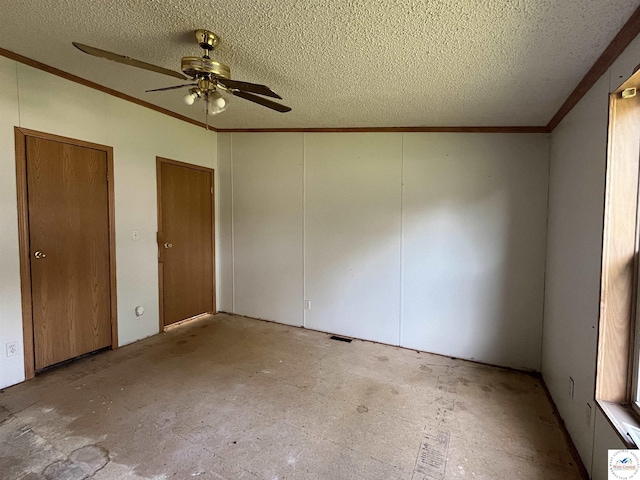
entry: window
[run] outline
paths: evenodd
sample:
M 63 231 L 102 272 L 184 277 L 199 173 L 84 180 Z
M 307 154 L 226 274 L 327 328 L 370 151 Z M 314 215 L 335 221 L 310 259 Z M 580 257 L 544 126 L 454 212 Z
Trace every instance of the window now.
M 610 96 L 609 130 L 605 198 L 600 310 L 596 388 L 596 398 L 614 424 L 618 423 L 609 407 L 623 405 L 636 410 L 640 419 L 640 320 L 636 321 L 636 310 L 640 318 L 640 297 L 637 293 L 638 289 L 639 240 L 640 234 L 638 206 L 640 163 L 640 89 L 637 94 L 631 88 L 640 87 L 640 72 L 637 72 L 619 89 Z M 617 424 L 618 431 L 623 431 Z

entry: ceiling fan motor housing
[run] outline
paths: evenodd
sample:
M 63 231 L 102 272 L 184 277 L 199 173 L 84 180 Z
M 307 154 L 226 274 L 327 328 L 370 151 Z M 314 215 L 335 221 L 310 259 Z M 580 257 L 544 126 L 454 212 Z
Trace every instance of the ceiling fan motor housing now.
M 230 68 L 226 65 L 207 58 L 190 56 L 181 58 L 181 71 L 192 78 L 197 78 L 202 76 L 205 74 L 210 74 L 218 77 L 230 79 Z

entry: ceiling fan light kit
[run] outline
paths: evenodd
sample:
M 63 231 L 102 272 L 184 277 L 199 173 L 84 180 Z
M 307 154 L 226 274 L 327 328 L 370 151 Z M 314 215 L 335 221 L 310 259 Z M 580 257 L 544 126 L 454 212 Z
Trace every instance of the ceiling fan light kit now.
M 149 90 L 145 92 L 165 91 L 189 87 L 189 93 L 182 98 L 187 105 L 193 105 L 199 98 L 204 101 L 205 112 L 209 115 L 213 115 L 223 112 L 228 107 L 230 95 L 237 96 L 282 113 L 289 112 L 291 108 L 263 97 L 282 98 L 267 86 L 253 83 L 232 80 L 230 67 L 222 63 L 212 60 L 208 54 L 220 43 L 220 38 L 214 33 L 200 28 L 195 33 L 198 44 L 203 50 L 203 57 L 186 56 L 181 59 L 181 73 L 176 72 L 128 57 L 78 43 L 72 42 L 75 47 L 88 54 L 159 73 L 186 80 L 192 80 L 192 83 Z
M 222 112 L 227 108 L 229 103 L 227 98 L 223 97 L 222 93 L 215 91 L 207 95 L 205 102 L 205 110 L 208 115 L 214 115 L 218 114 Z

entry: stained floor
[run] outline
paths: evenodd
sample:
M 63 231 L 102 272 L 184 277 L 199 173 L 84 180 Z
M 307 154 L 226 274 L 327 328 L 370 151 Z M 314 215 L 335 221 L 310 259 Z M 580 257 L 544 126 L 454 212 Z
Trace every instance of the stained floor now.
M 356 340 L 351 343 L 339 342 L 322 333 L 222 314 L 203 318 L 126 347 L 88 357 L 40 375 L 33 380 L 7 389 L 0 395 L 0 478 L 7 479 L 279 479 L 373 479 L 388 480 L 501 479 L 572 480 L 581 478 L 553 410 L 539 381 L 530 375 L 424 353 Z

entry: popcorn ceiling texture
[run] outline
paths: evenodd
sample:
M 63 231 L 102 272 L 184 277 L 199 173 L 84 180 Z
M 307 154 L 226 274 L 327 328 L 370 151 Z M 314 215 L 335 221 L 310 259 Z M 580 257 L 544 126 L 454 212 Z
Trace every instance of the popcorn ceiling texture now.
M 222 37 L 222 43 L 211 57 L 230 65 L 233 79 L 268 84 L 294 111 L 282 115 L 236 97 L 227 111 L 211 120 L 214 126 L 223 128 L 545 125 L 640 3 L 636 0 L 452 0 L 410 1 L 390 0 L 230 1 L 78 0 L 15 0 L 0 3 L 0 47 L 201 121 L 205 118 L 199 105 L 184 106 L 181 91 L 144 93 L 148 89 L 180 84 L 176 79 L 95 58 L 78 51 L 70 44 L 74 40 L 179 71 L 181 56 L 201 54 L 192 32 L 197 28 L 208 28 Z

